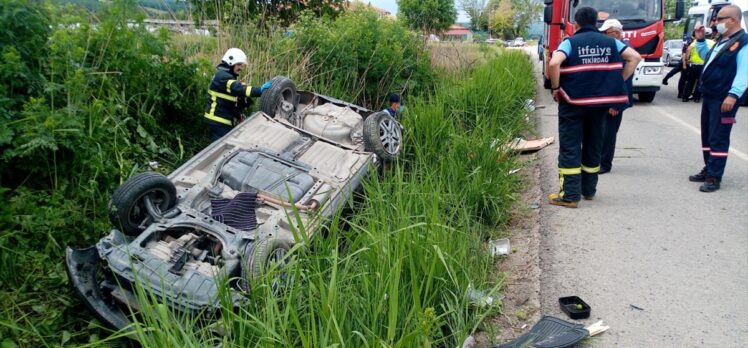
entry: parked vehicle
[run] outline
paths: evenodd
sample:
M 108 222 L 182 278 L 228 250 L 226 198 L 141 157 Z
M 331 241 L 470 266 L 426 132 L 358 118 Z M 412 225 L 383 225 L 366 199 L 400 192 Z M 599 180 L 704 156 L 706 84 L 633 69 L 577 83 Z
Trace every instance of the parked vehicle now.
M 593 7 L 599 11 L 599 19 L 615 18 L 622 23 L 624 41 L 639 52 L 643 58 L 634 72 L 633 85 L 633 91 L 641 102 L 650 102 L 654 100 L 656 92 L 659 91 L 664 70 L 664 65 L 661 60 L 663 49 L 664 38 L 665 8 L 663 0 L 645 0 L 623 1 L 599 0 L 545 0 L 544 18 L 545 28 L 545 62 L 543 66 L 544 84 L 547 89 L 551 87 L 546 72 L 547 65 L 550 58 L 549 52 L 555 51 L 564 38 L 574 34 L 574 16 L 577 9 L 588 6 Z M 675 0 L 675 18 L 667 21 L 678 20 L 683 16 L 684 8 L 683 0 Z
M 152 172 L 134 175 L 114 192 L 109 207 L 109 217 L 114 228 L 94 245 L 84 249 L 67 248 L 65 261 L 70 281 L 76 293 L 101 322 L 114 329 L 125 329 L 130 323 L 130 316 L 140 308 L 132 286 L 137 283 L 157 298 L 183 312 L 218 314 L 221 307 L 218 296 L 219 288 L 225 279 L 237 279 L 229 283 L 233 306 L 241 306 L 254 283 L 271 268 L 280 267 L 287 261 L 287 253 L 302 231 L 310 238 L 360 187 L 364 178 L 384 161 L 394 160 L 400 152 L 402 128 L 387 112 L 375 112 L 356 105 L 311 92 L 297 92 L 295 85 L 288 78 L 278 77 L 260 99 L 260 110 L 167 176 Z
M 683 44 L 683 40 L 667 40 L 663 46 L 663 56 L 662 60 L 665 65 L 668 66 L 679 64 L 681 63 Z
M 519 38 L 515 38 L 513 42 L 513 47 L 522 47 L 526 44 L 523 38 L 521 37 L 517 37 Z

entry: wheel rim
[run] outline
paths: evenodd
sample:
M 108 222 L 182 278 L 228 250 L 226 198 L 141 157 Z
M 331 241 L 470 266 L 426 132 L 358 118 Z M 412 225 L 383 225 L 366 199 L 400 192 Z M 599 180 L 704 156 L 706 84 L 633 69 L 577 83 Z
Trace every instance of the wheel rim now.
M 276 110 L 276 115 L 275 116 L 279 114 L 283 116 L 286 116 L 293 112 L 294 106 L 294 92 L 290 88 L 286 88 L 281 92 L 280 97 L 277 104 Z
M 385 117 L 379 124 L 379 130 L 380 140 L 382 144 L 385 151 L 389 154 L 394 155 L 398 153 L 400 149 L 402 137 L 400 128 L 396 121 L 390 117 Z
M 144 193 L 140 196 L 138 198 L 128 212 L 128 221 L 131 225 L 138 226 L 149 216 L 146 206 L 145 200 L 150 199 L 158 210 L 162 212 L 168 209 L 169 201 L 167 191 L 159 189 L 154 189 Z

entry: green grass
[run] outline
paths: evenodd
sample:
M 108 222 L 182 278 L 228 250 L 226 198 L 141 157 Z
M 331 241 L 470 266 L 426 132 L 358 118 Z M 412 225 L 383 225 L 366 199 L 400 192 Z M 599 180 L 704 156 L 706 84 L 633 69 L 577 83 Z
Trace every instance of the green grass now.
M 515 200 L 518 181 L 506 173 L 517 164 L 511 159 L 499 163 L 497 151 L 490 145 L 495 138 L 504 141 L 523 130 L 521 102 L 532 94 L 531 65 L 522 53 L 506 53 L 475 70 L 467 80 L 446 83 L 431 97 L 413 103 L 404 117 L 406 140 L 404 157 L 382 175 L 365 182 L 365 199 L 354 214 L 346 217 L 338 215 L 308 244 L 302 243 L 293 249 L 292 262 L 286 269 L 295 279 L 294 286 L 279 295 L 271 293 L 268 279 L 254 286 L 249 305 L 236 311 L 225 309 L 219 323 L 226 335 L 218 338 L 211 335 L 212 326 L 201 327 L 194 325 L 196 319 L 169 312 L 158 300 L 141 295 L 155 310 L 147 311 L 138 325 L 137 338 L 145 347 L 204 346 L 222 343 L 224 347 L 312 347 L 335 346 L 373 347 L 459 346 L 465 338 L 479 328 L 484 317 L 500 312 L 500 306 L 483 308 L 472 305 L 467 293 L 468 287 L 498 292 L 503 284 L 483 243 L 507 220 L 507 211 Z M 223 288 L 223 297 L 228 298 L 228 290 Z

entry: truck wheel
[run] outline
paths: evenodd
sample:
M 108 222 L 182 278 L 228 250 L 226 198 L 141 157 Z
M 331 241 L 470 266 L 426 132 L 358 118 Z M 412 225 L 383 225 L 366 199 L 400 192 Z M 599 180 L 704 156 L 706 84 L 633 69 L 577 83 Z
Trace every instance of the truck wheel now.
M 638 94 L 638 98 L 640 102 L 644 102 L 648 103 L 653 101 L 655 97 L 656 92 L 641 92 L 639 93 Z
M 150 199 L 156 209 L 165 212 L 173 208 L 177 202 L 176 189 L 173 183 L 163 175 L 153 172 L 144 172 L 130 178 L 114 192 L 108 207 L 110 222 L 119 230 L 129 236 L 137 236 L 141 231 L 140 226 L 150 215 L 146 207 L 146 200 Z
M 364 142 L 366 151 L 372 152 L 378 156 L 382 161 L 394 161 L 399 154 L 402 142 L 402 132 L 401 127 L 397 121 L 385 111 L 381 111 L 370 115 L 364 120 Z
M 293 81 L 283 76 L 278 76 L 271 79 L 272 86 L 264 92 L 260 98 L 260 110 L 269 116 L 276 118 L 278 114 L 286 118 L 294 111 L 298 105 L 297 89 Z
M 249 291 L 251 287 L 252 281 L 263 276 L 270 270 L 276 267 L 280 268 L 279 276 L 273 280 L 272 284 L 274 293 L 278 291 L 283 287 L 291 284 L 291 277 L 281 269 L 290 262 L 286 256 L 290 247 L 289 243 L 284 240 L 276 238 L 268 238 L 253 242 L 245 247 L 244 258 L 245 260 L 242 269 L 242 279 L 244 283 L 242 287 L 245 291 Z

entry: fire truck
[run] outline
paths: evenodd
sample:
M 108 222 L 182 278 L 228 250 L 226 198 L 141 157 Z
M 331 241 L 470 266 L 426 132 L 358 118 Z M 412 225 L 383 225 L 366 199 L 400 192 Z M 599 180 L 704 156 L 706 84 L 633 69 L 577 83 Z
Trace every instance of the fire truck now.
M 627 44 L 639 52 L 643 59 L 634 72 L 633 83 L 634 92 L 642 102 L 651 102 L 660 88 L 664 69 L 664 65 L 661 60 L 664 40 L 663 30 L 665 21 L 664 0 L 544 0 L 545 5 L 544 14 L 545 29 L 544 34 L 544 60 L 543 71 L 545 88 L 550 88 L 550 82 L 547 77 L 546 70 L 552 52 L 556 50 L 562 40 L 574 34 L 574 16 L 577 9 L 584 7 L 591 7 L 597 9 L 599 25 L 606 19 L 617 19 L 622 23 L 624 40 Z M 675 18 L 666 20 L 670 21 L 679 20 L 683 16 L 684 4 L 682 0 L 676 1 Z

